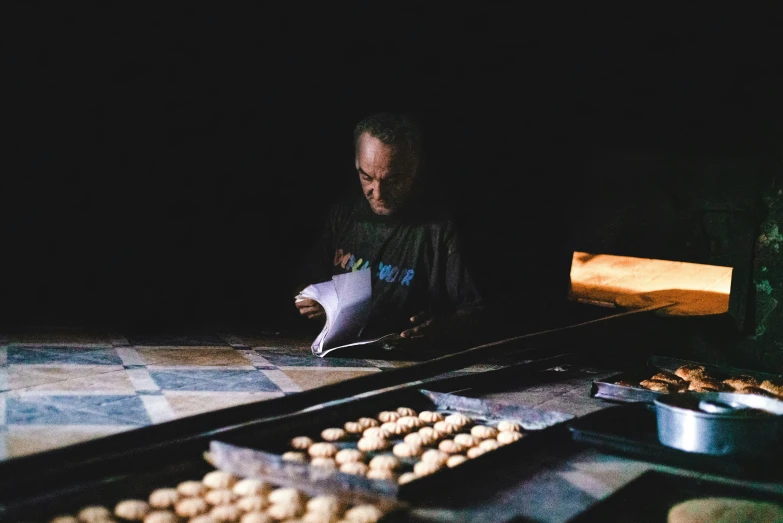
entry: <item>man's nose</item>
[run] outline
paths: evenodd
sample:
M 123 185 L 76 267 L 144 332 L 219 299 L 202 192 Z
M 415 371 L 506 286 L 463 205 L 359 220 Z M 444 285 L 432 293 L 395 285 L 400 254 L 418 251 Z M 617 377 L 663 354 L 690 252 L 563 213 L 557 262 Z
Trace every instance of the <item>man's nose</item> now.
M 381 200 L 382 196 L 385 192 L 385 188 L 383 191 L 382 189 L 382 185 L 380 181 L 381 180 L 377 180 L 374 185 L 373 188 L 373 192 L 375 196 L 376 199 Z

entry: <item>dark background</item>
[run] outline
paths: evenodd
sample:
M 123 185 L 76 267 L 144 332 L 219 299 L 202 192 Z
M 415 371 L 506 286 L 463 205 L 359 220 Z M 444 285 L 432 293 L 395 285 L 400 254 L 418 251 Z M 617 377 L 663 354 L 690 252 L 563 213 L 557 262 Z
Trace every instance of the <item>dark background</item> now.
M 479 281 L 484 285 L 490 303 L 514 322 L 533 318 L 566 294 L 572 249 L 677 258 L 699 233 L 673 224 L 689 222 L 705 187 L 712 202 L 755 197 L 755 189 L 773 170 L 745 165 L 776 165 L 780 144 L 781 42 L 771 13 L 703 10 L 601 12 L 585 7 L 554 12 L 497 6 L 375 7 L 364 5 L 269 7 L 234 3 L 156 7 L 27 3 L 0 13 L 4 41 L 2 49 L 3 128 L 0 288 L 3 324 L 111 325 L 143 328 L 214 324 L 280 328 L 296 325 L 291 304 L 292 270 L 314 237 L 329 200 L 357 185 L 352 165 L 352 128 L 358 119 L 377 110 L 402 110 L 414 113 L 423 125 L 431 164 L 456 205 Z M 645 169 L 647 153 L 705 157 L 720 168 Z M 606 150 L 642 151 L 628 164 L 597 161 Z M 727 156 L 741 160 L 723 168 Z

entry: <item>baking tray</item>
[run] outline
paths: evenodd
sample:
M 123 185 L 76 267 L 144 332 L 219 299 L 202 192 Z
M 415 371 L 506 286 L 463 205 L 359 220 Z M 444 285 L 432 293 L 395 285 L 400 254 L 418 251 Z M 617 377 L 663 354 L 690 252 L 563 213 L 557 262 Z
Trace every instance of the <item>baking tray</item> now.
M 666 357 L 652 356 L 643 368 L 617 374 L 592 383 L 591 392 L 591 397 L 599 398 L 619 402 L 644 402 L 651 403 L 662 393 L 649 390 L 639 386 L 632 387 L 616 384 L 622 380 L 638 384 L 641 380 L 648 379 L 653 375 L 662 371 L 674 372 L 682 365 L 690 364 L 703 365 L 708 374 L 720 380 L 741 374 L 752 376 L 760 381 L 770 380 L 779 382 L 783 380 L 783 376 L 779 375 L 719 365 L 714 365 L 693 361 Z
M 340 489 L 364 491 L 401 500 L 434 501 L 440 494 L 449 492 L 449 486 L 466 478 L 472 479 L 515 460 L 520 456 L 544 444 L 549 444 L 559 436 L 567 438 L 568 434 L 564 423 L 574 417 L 568 414 L 494 402 L 425 390 L 405 390 L 384 393 L 289 417 L 283 425 L 269 429 L 225 435 L 212 443 L 210 449 L 215 465 L 224 470 L 240 475 L 272 477 L 279 481 L 305 482 L 310 481 L 323 486 L 338 485 Z M 341 427 L 345 422 L 365 416 L 375 416 L 379 411 L 395 409 L 406 405 L 416 410 L 458 411 L 471 415 L 476 421 L 492 424 L 502 419 L 513 419 L 519 421 L 527 435 L 521 440 L 469 460 L 454 468 L 444 468 L 435 473 L 401 485 L 389 480 L 375 480 L 338 472 L 325 472 L 308 464 L 284 462 L 280 455 L 289 449 L 289 441 L 296 436 L 305 435 L 319 441 L 321 430 L 330 427 Z M 356 439 L 336 444 L 341 448 L 355 448 Z M 412 468 L 417 459 L 401 459 L 406 471 Z M 368 455 L 392 452 L 389 449 Z M 403 435 L 391 443 L 402 441 Z
M 668 511 L 675 505 L 690 499 L 713 497 L 727 497 L 783 504 L 783 495 L 735 485 L 653 471 L 648 471 L 569 521 L 569 523 L 588 523 L 598 521 L 609 523 L 659 523 L 667 520 Z
M 687 452 L 664 446 L 659 442 L 657 434 L 657 420 L 654 406 L 644 403 L 634 403 L 610 407 L 583 417 L 571 423 L 569 427 L 573 440 L 607 451 L 635 459 L 739 478 L 774 479 L 778 480 L 783 477 L 783 456 L 771 454 L 763 458 L 735 456 L 714 456 Z

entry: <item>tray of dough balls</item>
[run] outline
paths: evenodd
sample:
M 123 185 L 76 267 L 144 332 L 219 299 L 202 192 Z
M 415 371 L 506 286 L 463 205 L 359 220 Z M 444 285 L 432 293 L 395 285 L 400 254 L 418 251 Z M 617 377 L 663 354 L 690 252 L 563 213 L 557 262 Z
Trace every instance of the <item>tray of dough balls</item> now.
M 269 523 L 362 523 L 410 521 L 405 505 L 399 501 L 369 494 L 317 489 L 312 483 L 294 486 L 289 482 L 278 482 L 257 478 L 244 478 L 218 469 L 201 459 L 175 465 L 163 466 L 146 474 L 138 474 L 120 479 L 110 478 L 58 492 L 15 506 L 3 506 L 0 515 L 4 521 L 64 523 Z
M 319 484 L 338 485 L 339 489 L 367 491 L 398 499 L 413 499 L 419 493 L 434 492 L 426 487 L 442 481 L 454 481 L 459 476 L 495 467 L 516 452 L 523 451 L 547 439 L 547 432 L 574 417 L 568 414 L 423 390 L 394 391 L 356 400 L 287 418 L 285 426 L 269 432 L 222 439 L 211 443 L 210 454 L 221 469 L 249 476 L 278 477 Z
M 653 402 L 658 395 L 685 392 L 729 392 L 759 395 L 783 399 L 783 376 L 779 375 L 725 366 L 709 364 L 674 358 L 655 356 L 649 359 L 645 367 L 628 372 L 620 373 L 592 383 L 591 396 L 598 398 L 622 402 Z

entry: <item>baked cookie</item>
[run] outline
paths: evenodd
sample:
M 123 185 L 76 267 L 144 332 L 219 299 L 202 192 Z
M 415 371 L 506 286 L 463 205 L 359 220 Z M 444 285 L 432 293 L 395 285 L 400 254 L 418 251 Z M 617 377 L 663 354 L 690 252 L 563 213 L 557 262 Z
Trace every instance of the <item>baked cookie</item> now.
M 213 489 L 205 494 L 202 498 L 211 505 L 216 506 L 229 504 L 236 500 L 237 496 L 231 489 Z
M 454 413 L 445 417 L 444 421 L 460 428 L 464 427 L 473 422 L 472 418 L 464 414 L 460 413 Z
M 419 419 L 425 423 L 434 423 L 439 421 L 443 421 L 444 417 L 443 415 L 437 412 L 431 411 L 423 411 L 419 413 Z
M 101 523 L 107 520 L 112 520 L 112 514 L 109 509 L 103 506 L 88 506 L 79 511 L 77 515 L 79 520 L 84 523 Z
M 652 376 L 650 380 L 655 380 L 665 382 L 675 386 L 681 387 L 685 385 L 685 380 L 675 374 L 666 371 L 662 371 Z
M 363 417 L 357 420 L 357 422 L 365 429 L 372 427 L 376 427 L 380 425 L 380 423 L 376 419 L 368 417 Z
M 203 514 L 195 517 L 188 520 L 188 523 L 219 523 L 215 518 L 207 514 Z
M 207 488 L 202 482 L 198 481 L 186 481 L 179 484 L 176 489 L 178 493 L 182 496 L 187 497 L 193 497 L 202 495 L 207 489 Z
M 399 443 L 394 445 L 392 452 L 395 456 L 403 458 L 414 457 L 420 455 L 423 449 L 419 446 L 412 445 L 408 443 Z
M 313 444 L 313 440 L 306 436 L 300 436 L 292 439 L 290 443 L 291 448 L 298 450 L 306 450 Z
M 269 515 L 265 513 L 259 512 L 253 512 L 245 514 L 240 520 L 240 523 L 274 523 L 274 519 Z M 193 521 L 189 522 L 193 523 Z
M 421 457 L 421 461 L 426 462 L 436 463 L 442 465 L 447 461 L 449 455 L 442 451 L 435 449 L 431 449 L 424 452 Z
M 363 476 L 368 472 L 368 466 L 361 462 L 348 462 L 340 465 L 340 472 L 348 474 Z
M 337 516 L 329 515 L 321 513 L 313 512 L 306 512 L 300 520 L 294 520 L 298 523 L 335 523 Z
M 442 438 L 442 434 L 434 428 L 430 427 L 423 427 L 416 433 L 421 437 L 422 445 L 428 445 L 432 444 L 436 442 Z
M 166 510 L 157 510 L 148 513 L 144 518 L 144 523 L 179 523 L 179 517 L 174 513 L 170 511 Z
M 457 466 L 467 461 L 466 457 L 462 455 L 452 455 L 454 456 L 450 456 L 446 463 L 446 467 L 452 468 Z
M 341 465 L 345 463 L 362 461 L 364 456 L 362 452 L 358 450 L 354 449 L 342 449 L 336 454 L 334 458 L 336 463 Z
M 464 448 L 468 448 L 479 445 L 481 439 L 471 434 L 462 433 L 454 436 L 454 442 Z
M 710 498 L 693 499 L 677 504 L 670 509 L 668 515 L 668 523 L 713 522 L 717 523 L 758 522 L 778 522 L 783 521 L 783 509 L 775 503 L 754 501 L 739 499 L 714 497 Z
M 178 516 L 185 518 L 192 518 L 201 515 L 206 514 L 210 508 L 207 502 L 203 499 L 199 497 L 191 497 L 179 501 L 175 506 L 175 511 Z
M 345 512 L 344 519 L 353 523 L 377 523 L 383 515 L 382 511 L 373 505 L 365 504 L 363 505 L 358 505 Z
M 377 419 L 382 423 L 395 422 L 402 416 L 395 411 L 383 411 L 377 414 Z
M 302 495 L 296 488 L 284 487 L 273 490 L 268 497 L 269 502 L 273 504 L 285 504 L 302 505 L 303 501 Z
M 387 432 L 381 427 L 371 427 L 364 430 L 361 437 L 370 438 L 376 438 L 385 439 L 387 436 Z
M 417 476 L 424 476 L 435 473 L 443 467 L 442 463 L 433 462 L 425 461 L 418 461 L 414 466 L 414 474 Z
M 311 457 L 332 457 L 336 454 L 338 450 L 336 446 L 332 443 L 324 442 L 317 442 L 310 446 L 308 452 Z
M 402 474 L 401 474 L 397 480 L 398 484 L 402 485 L 410 482 L 418 478 L 418 476 L 413 472 L 407 472 Z
M 49 521 L 49 523 L 80 523 L 78 519 L 78 518 L 75 517 L 70 515 L 62 515 L 54 518 Z
M 125 500 L 118 503 L 115 507 L 114 514 L 119 518 L 130 521 L 136 521 L 143 520 L 144 516 L 150 511 L 150 506 L 146 501 L 140 500 Z
M 295 451 L 289 451 L 284 453 L 280 458 L 284 461 L 291 462 L 306 463 L 308 460 L 306 453 Z
M 265 496 L 261 495 L 251 495 L 240 498 L 236 503 L 237 507 L 244 512 L 259 512 L 265 509 L 269 504 Z
M 758 387 L 747 387 L 742 389 L 734 390 L 734 393 L 743 394 L 753 394 L 762 396 L 770 398 L 777 398 L 777 396 L 765 390 Z
M 620 380 L 614 383 L 617 385 L 628 387 L 637 387 L 639 386 L 626 380 Z
M 395 470 L 400 467 L 400 461 L 396 457 L 389 455 L 380 455 L 373 458 L 369 463 L 369 467 L 372 469 Z
M 321 436 L 323 440 L 331 442 L 335 441 L 339 441 L 345 439 L 346 435 L 346 431 L 341 428 L 327 428 L 321 432 Z
M 698 392 L 716 392 L 725 391 L 730 388 L 728 386 L 713 378 L 706 376 L 702 376 L 702 377 L 691 380 L 688 386 L 688 390 Z
M 306 507 L 308 512 L 320 513 L 330 515 L 337 515 L 342 511 L 343 505 L 335 495 L 321 495 L 312 498 L 307 502 Z
M 357 443 L 357 448 L 361 451 L 375 451 L 387 449 L 391 445 L 386 439 L 380 438 L 368 438 L 362 437 Z
M 493 439 L 485 439 L 479 444 L 479 448 L 489 451 L 495 450 L 500 447 L 500 445 L 497 440 Z
M 231 488 L 236 482 L 238 478 L 227 472 L 216 470 L 206 474 L 202 480 L 202 483 L 207 487 L 211 489 Z
M 272 504 L 267 510 L 267 514 L 276 520 L 286 520 L 295 518 L 302 514 L 302 505 L 290 504 Z
M 397 424 L 396 422 L 386 422 L 381 425 L 380 428 L 386 438 L 395 435 L 400 435 L 406 433 L 406 428 Z
M 394 474 L 391 470 L 379 469 L 369 469 L 366 474 L 366 477 L 370 479 L 383 480 L 391 480 L 394 478 Z
M 674 373 L 677 376 L 681 378 L 686 381 L 691 381 L 694 379 L 704 377 L 706 369 L 704 366 L 695 364 L 687 364 L 678 368 Z
M 484 425 L 477 425 L 471 428 L 471 435 L 481 439 L 494 438 L 496 437 L 499 431 L 496 428 Z
M 362 425 L 357 422 L 351 421 L 345 423 L 343 429 L 349 434 L 360 434 L 366 429 Z
M 450 455 L 461 453 L 464 449 L 464 447 L 453 440 L 447 440 L 449 439 L 439 442 L 438 449 L 443 452 Z
M 325 457 L 318 457 L 311 460 L 310 465 L 313 467 L 325 469 L 332 469 L 336 468 L 336 463 L 333 458 Z
M 424 441 L 422 435 L 417 432 L 406 435 L 404 438 L 404 442 L 410 445 L 415 446 L 419 446 L 419 447 L 424 445 Z
M 148 498 L 148 503 L 152 508 L 161 509 L 166 509 L 174 506 L 180 498 L 180 496 L 176 489 L 170 488 L 161 488 L 153 491 Z
M 499 422 L 497 427 L 500 432 L 521 432 L 521 426 L 518 422 L 511 420 L 503 420 Z
M 642 380 L 639 385 L 644 388 L 657 392 L 668 394 L 672 392 L 673 388 L 670 384 L 662 381 L 652 380 Z
M 751 387 L 758 388 L 759 384 L 757 380 L 751 376 L 744 375 L 740 375 L 726 379 L 722 383 L 729 386 L 733 389 L 739 391 Z
M 519 440 L 523 437 L 521 433 L 517 432 L 499 432 L 496 439 L 500 445 L 506 445 L 515 442 Z
M 769 380 L 764 380 L 758 387 L 776 396 L 783 396 L 783 385 L 776 384 Z
M 269 484 L 261 480 L 252 478 L 247 478 L 239 481 L 235 484 L 232 490 L 238 496 L 248 496 L 265 494 L 271 490 L 271 488 Z
M 210 511 L 209 515 L 219 522 L 224 523 L 233 523 L 238 521 L 241 515 L 240 509 L 234 505 L 227 504 L 225 505 L 216 506 Z
M 417 416 L 417 412 L 414 410 L 410 408 L 406 407 L 399 407 L 396 411 L 401 417 L 408 416 Z
M 466 457 L 472 459 L 478 457 L 487 452 L 488 451 L 480 447 L 473 447 L 467 450 Z
M 433 427 L 435 431 L 441 434 L 447 434 L 445 435 L 453 434 L 459 431 L 460 427 L 454 424 L 450 423 L 446 421 L 441 421 L 435 423 Z
M 397 420 L 397 424 L 408 429 L 417 429 L 422 427 L 424 423 L 419 417 L 415 416 L 404 416 Z

